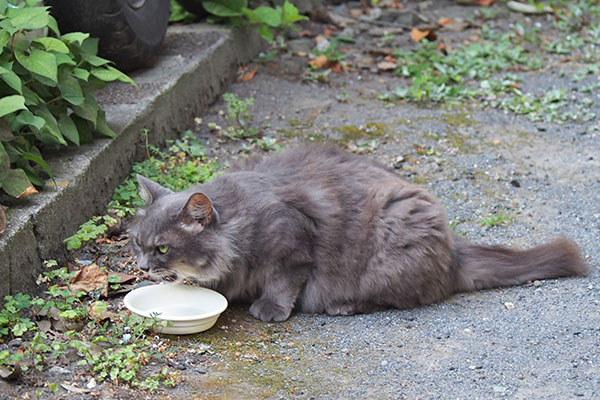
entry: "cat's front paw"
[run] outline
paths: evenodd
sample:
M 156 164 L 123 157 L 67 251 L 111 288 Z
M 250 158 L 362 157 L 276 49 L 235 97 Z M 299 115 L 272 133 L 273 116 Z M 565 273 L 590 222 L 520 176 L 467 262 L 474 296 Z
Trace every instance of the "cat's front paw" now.
M 265 322 L 271 322 L 273 321 L 278 322 L 286 320 L 289 316 L 291 312 L 291 309 L 287 309 L 275 303 L 268 299 L 259 299 L 254 302 L 251 306 L 249 312 L 256 318 L 261 320 Z

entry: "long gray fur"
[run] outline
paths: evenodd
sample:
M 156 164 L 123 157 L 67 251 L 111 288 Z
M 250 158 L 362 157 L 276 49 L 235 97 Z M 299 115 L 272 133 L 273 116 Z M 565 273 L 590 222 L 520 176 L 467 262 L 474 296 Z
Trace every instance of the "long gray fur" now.
M 473 245 L 451 232 L 444 209 L 435 198 L 424 190 L 403 180 L 391 170 L 368 159 L 349 154 L 330 146 L 315 145 L 295 148 L 261 160 L 251 160 L 243 166 L 184 192 L 174 193 L 143 177 L 138 177 L 141 197 L 147 202 L 145 208 L 139 211 L 130 229 L 133 247 L 140 267 L 154 276 L 169 280 L 191 278 L 222 293 L 231 301 L 249 301 L 251 314 L 264 321 L 281 321 L 288 318 L 293 309 L 310 313 L 346 314 L 366 313 L 389 307 L 408 308 L 440 301 L 456 292 L 524 283 L 529 280 L 584 274 L 587 270 L 576 246 L 565 238 L 525 251 L 493 246 Z M 158 248 L 169 249 L 163 254 Z

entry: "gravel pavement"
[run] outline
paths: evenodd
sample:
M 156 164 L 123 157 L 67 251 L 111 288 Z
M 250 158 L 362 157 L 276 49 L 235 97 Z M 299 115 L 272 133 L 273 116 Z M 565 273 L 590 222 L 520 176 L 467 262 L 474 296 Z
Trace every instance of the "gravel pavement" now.
M 277 62 L 258 65 L 259 71 L 253 79 L 232 85 L 227 89 L 239 98 L 253 97 L 252 120 L 262 135 L 277 139 L 283 147 L 307 140 L 333 140 L 351 149 L 370 148 L 366 155 L 395 166 L 408 180 L 423 184 L 441 199 L 456 230 L 475 241 L 527 247 L 563 234 L 579 244 L 592 270 L 588 277 L 533 282 L 527 285 L 456 295 L 444 303 L 407 311 L 390 310 L 369 315 L 334 317 L 297 314 L 283 324 L 266 324 L 253 320 L 242 306 L 230 308 L 211 332 L 199 339 L 215 352 L 207 374 L 195 378 L 194 386 L 211 397 L 258 398 L 488 399 L 493 398 L 537 399 L 600 398 L 600 278 L 597 270 L 600 241 L 600 139 L 596 121 L 563 124 L 540 122 L 497 109 L 468 106 L 451 107 L 439 105 L 386 104 L 376 96 L 394 89 L 399 78 L 366 70 L 330 75 L 329 83 L 307 82 L 293 72 L 301 68 L 292 57 Z M 569 66 L 521 73 L 523 89 L 541 92 L 563 87 L 570 93 L 577 84 L 561 71 Z M 219 148 L 206 123 L 228 124 L 221 112 L 225 103 L 218 103 L 204 120 L 198 134 Z M 504 226 L 484 227 L 482 220 L 503 211 L 512 219 Z M 230 149 L 226 159 L 244 157 L 240 143 L 228 144 L 214 153 L 223 157 L 224 148 Z M 463 6 L 459 11 L 472 13 L 475 9 Z M 358 40 L 368 42 L 370 38 L 361 35 Z

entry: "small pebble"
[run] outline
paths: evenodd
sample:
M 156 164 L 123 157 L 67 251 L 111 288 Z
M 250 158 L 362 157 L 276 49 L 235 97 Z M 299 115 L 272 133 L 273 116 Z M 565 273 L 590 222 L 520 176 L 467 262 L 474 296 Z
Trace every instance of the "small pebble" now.
M 507 310 L 511 310 L 515 309 L 515 305 L 511 302 L 506 302 L 505 301 L 504 306 Z

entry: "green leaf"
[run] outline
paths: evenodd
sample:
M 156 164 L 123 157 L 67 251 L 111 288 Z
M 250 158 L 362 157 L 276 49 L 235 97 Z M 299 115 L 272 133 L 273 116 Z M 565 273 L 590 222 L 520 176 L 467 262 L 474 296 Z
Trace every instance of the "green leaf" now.
M 42 37 L 34 39 L 33 38 L 33 42 L 42 44 L 47 51 L 54 51 L 60 53 L 67 54 L 69 53 L 69 49 L 66 44 L 62 41 L 58 39 L 49 37 Z
M 8 43 L 11 37 L 10 33 L 6 30 L 0 30 L 0 50 Z
M 99 108 L 93 96 L 88 93 L 85 97 L 83 105 L 74 105 L 73 108 L 74 113 L 80 117 L 91 122 L 95 128 L 96 124 L 97 118 Z
M 97 67 L 99 67 L 110 63 L 110 61 L 92 54 L 86 53 L 82 53 L 81 56 L 83 60 L 87 62 L 91 65 Z
M 32 150 L 36 150 L 36 152 L 35 153 L 29 152 L 22 152 L 21 155 L 26 159 L 33 162 L 42 168 L 46 174 L 52 178 L 53 180 L 53 175 L 48 165 L 43 159 L 37 148 L 33 147 Z
M 70 32 L 72 33 L 67 33 L 60 36 L 59 39 L 65 41 L 69 43 L 77 43 L 81 46 L 86 39 L 90 37 L 88 33 L 76 32 Z
M 270 42 L 273 42 L 274 38 L 274 34 L 271 28 L 267 25 L 260 25 L 257 29 L 257 30 L 261 36 L 262 37 L 266 40 Z
M 38 116 L 43 118 L 46 123 L 43 128 L 36 133 L 36 137 L 40 140 L 45 143 L 59 144 L 67 146 L 67 144 L 62 135 L 58 126 L 58 123 L 52 112 L 49 110 L 47 104 L 41 103 L 36 106 L 32 108 L 32 112 Z
M 286 0 L 282 8 L 281 25 L 287 25 L 292 24 L 299 21 L 308 19 L 307 17 L 300 14 L 296 6 L 287 0 Z
M 108 125 L 106 122 L 105 111 L 101 109 L 99 109 L 97 121 L 96 126 L 96 131 L 108 137 L 114 138 L 116 135 Z
M 44 51 L 36 49 L 31 49 L 31 54 L 28 56 L 24 53 L 20 51 L 15 51 L 15 55 L 18 62 L 26 69 L 39 75 L 49 79 L 56 84 L 58 79 L 57 76 L 57 67 L 56 58 L 54 54 Z
M 6 115 L 21 109 L 26 109 L 25 102 L 25 98 L 20 95 L 10 95 L 12 96 L 7 96 L 0 99 L 0 118 Z
M 23 95 L 25 99 L 25 104 L 28 106 L 36 105 L 44 101 L 39 95 L 32 90 L 30 89 L 26 86 L 25 86 L 21 89 L 23 89 Z
M 15 73 L 13 71 L 0 66 L 0 78 L 9 86 L 13 89 L 20 94 L 23 94 L 22 87 L 22 83 L 20 77 Z
M 79 134 L 77 128 L 75 124 L 71 118 L 65 114 L 59 116 L 58 126 L 64 137 L 65 137 L 73 143 L 79 146 L 80 144 L 79 138 Z
M 29 125 L 34 127 L 39 130 L 43 128 L 46 122 L 43 118 L 35 116 L 31 111 L 27 110 L 22 110 L 18 115 L 16 119 L 17 122 L 23 125 Z
M 74 105 L 82 105 L 84 101 L 84 96 L 80 85 L 80 81 L 76 78 L 67 70 L 61 70 L 59 73 L 59 78 L 58 87 L 60 91 L 63 98 L 70 103 Z
M 56 20 L 51 14 L 49 17 L 48 27 L 56 36 L 60 36 L 59 28 Z
M 210 13 L 217 16 L 223 17 L 243 16 L 242 9 L 247 7 L 247 0 L 214 0 L 212 1 L 203 1 L 202 4 L 205 10 Z
M 136 84 L 133 80 L 123 73 L 115 68 L 111 66 L 107 66 L 104 68 L 94 68 L 91 70 L 91 74 L 101 80 L 107 82 L 118 80 L 127 83 Z
M 254 15 L 256 15 L 260 21 L 272 27 L 280 27 L 282 20 L 280 13 L 276 10 L 270 7 L 265 6 L 261 6 L 253 10 Z
M 62 65 L 66 64 L 70 66 L 75 66 L 78 64 L 73 60 L 72 55 L 69 54 L 55 53 L 57 67 L 59 67 Z
M 75 77 L 79 79 L 84 81 L 88 81 L 90 73 L 88 70 L 81 68 L 74 68 L 72 72 Z
M 71 117 L 77 127 L 79 133 L 80 143 L 90 143 L 93 139 L 91 128 L 91 123 L 88 121 L 73 114 Z
M 49 15 L 48 11 L 49 7 L 38 7 L 16 8 L 9 7 L 6 11 L 6 15 L 16 30 L 34 30 L 41 29 L 47 26 L 49 22 Z
M 3 177 L 3 179 L 0 185 L 5 192 L 11 196 L 18 198 L 21 197 L 30 190 L 31 184 L 25 172 L 21 169 L 9 169 Z

